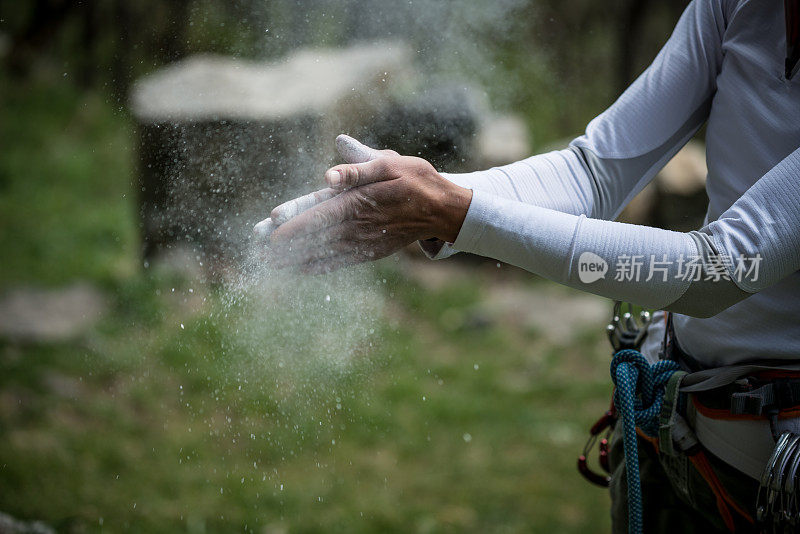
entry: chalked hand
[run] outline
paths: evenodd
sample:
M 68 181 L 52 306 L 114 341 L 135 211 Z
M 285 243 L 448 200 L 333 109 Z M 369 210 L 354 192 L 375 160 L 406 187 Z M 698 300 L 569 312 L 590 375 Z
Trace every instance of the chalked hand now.
M 415 241 L 435 237 L 447 240 L 454 240 L 460 228 L 471 200 L 472 190 L 459 187 L 441 176 L 430 163 L 420 158 L 383 153 L 378 157 L 361 163 L 337 165 L 324 174 L 330 188 L 343 192 L 317 204 L 279 226 L 271 236 L 270 260 L 277 267 L 296 267 L 305 272 L 314 273 L 328 272 L 347 265 L 378 259 L 389 255 Z
M 288 201 L 278 206 L 272 210 L 270 217 L 256 224 L 253 230 L 257 238 L 266 239 L 278 227 L 293 218 L 320 203 L 332 198 L 341 192 L 342 187 L 335 188 L 326 188 Z M 394 156 L 398 154 L 391 150 L 377 150 L 369 147 L 349 136 L 342 134 L 336 138 L 337 151 L 344 162 L 354 164 L 367 162 L 382 156 Z

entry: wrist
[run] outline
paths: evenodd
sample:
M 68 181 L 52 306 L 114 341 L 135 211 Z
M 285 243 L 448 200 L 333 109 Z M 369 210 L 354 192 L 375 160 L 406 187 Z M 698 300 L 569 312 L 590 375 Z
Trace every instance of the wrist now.
M 470 205 L 472 197 L 472 190 L 458 186 L 445 179 L 444 187 L 441 188 L 436 208 L 435 227 L 430 235 L 451 243 L 455 241 L 460 231 Z

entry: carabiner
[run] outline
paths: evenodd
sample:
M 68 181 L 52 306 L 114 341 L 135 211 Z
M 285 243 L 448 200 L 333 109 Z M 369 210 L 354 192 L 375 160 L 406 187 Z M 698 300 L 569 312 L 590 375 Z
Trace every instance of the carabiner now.
M 588 481 L 601 487 L 607 488 L 610 485 L 611 477 L 607 475 L 602 475 L 593 471 L 589 468 L 586 456 L 582 454 L 578 459 L 577 466 L 579 471 Z

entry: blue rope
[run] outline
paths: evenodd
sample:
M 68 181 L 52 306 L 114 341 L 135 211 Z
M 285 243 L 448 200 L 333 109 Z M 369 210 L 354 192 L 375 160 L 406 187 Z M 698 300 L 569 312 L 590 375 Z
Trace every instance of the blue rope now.
M 623 441 L 627 475 L 628 515 L 628 534 L 641 534 L 643 526 L 643 509 L 636 429 L 637 425 L 647 435 L 653 437 L 658 434 L 660 412 L 666 385 L 673 373 L 679 370 L 678 362 L 668 360 L 661 360 L 651 365 L 638 350 L 625 349 L 615 353 L 611 363 L 611 378 L 615 385 L 614 402 L 623 424 Z

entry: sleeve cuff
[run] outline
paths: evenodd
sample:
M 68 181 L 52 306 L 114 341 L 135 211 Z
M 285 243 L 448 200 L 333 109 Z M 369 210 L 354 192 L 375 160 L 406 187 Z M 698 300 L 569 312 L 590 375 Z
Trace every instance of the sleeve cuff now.
M 453 245 L 455 249 L 463 251 L 473 251 L 485 232 L 487 227 L 486 221 L 494 207 L 494 196 L 488 193 L 477 190 L 473 190 L 473 196 L 464 221 L 457 237 Z
M 446 258 L 455 254 L 459 251 L 453 247 L 452 244 L 439 240 L 433 241 L 418 241 L 420 248 L 427 257 L 432 260 L 438 260 Z
M 461 251 L 473 251 L 485 232 L 487 218 L 494 207 L 494 198 L 491 194 L 473 189 L 473 196 L 464 221 L 457 237 L 454 243 L 448 243 L 440 240 L 432 241 L 419 241 L 420 248 L 429 259 L 436 260 L 447 258 Z

